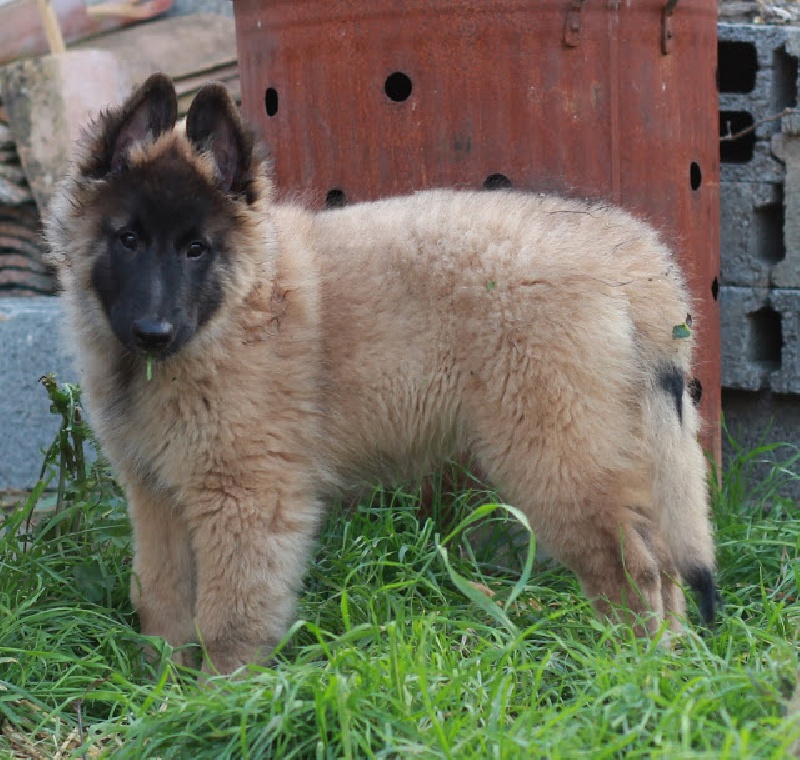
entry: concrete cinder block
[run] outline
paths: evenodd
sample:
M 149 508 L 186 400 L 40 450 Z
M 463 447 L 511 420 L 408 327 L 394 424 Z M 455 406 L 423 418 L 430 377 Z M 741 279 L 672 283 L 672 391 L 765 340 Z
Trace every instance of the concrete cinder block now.
M 796 108 L 798 100 L 798 54 L 800 50 L 800 28 L 764 25 L 719 23 L 718 31 L 720 134 L 735 133 L 751 125 L 756 125 L 753 132 L 731 143 L 721 143 L 721 177 L 723 181 L 758 181 L 779 182 L 783 180 L 783 166 L 772 153 L 770 139 L 781 132 L 783 120 L 772 118 L 789 108 Z
M 775 268 L 772 280 L 775 286 L 800 288 L 800 134 L 785 134 L 782 146 L 786 164 L 786 177 L 784 187 L 784 199 L 785 213 L 784 234 L 786 257 Z
M 800 28 L 788 26 L 718 23 L 718 33 L 720 110 L 739 110 L 738 106 L 751 111 L 757 121 L 771 116 L 797 104 L 798 53 L 800 49 Z M 759 128 L 759 134 L 765 136 L 780 131 L 780 122 L 770 122 Z
M 769 390 L 779 393 L 800 393 L 800 290 L 771 288 L 754 288 L 723 286 L 720 290 L 720 301 L 722 340 L 722 383 L 725 388 L 749 390 Z
M 786 253 L 784 242 L 784 209 L 783 184 L 774 182 L 730 182 L 721 184 L 720 200 L 721 208 L 721 285 L 768 287 L 774 283 L 775 270 L 785 263 Z
M 49 400 L 38 379 L 44 374 L 56 372 L 59 382 L 75 382 L 79 375 L 73 369 L 60 336 L 62 316 L 58 299 L 50 297 L 22 298 L 0 297 L 0 378 L 3 382 L 0 397 L 0 491 L 30 488 L 37 480 L 43 459 L 42 451 L 50 445 L 58 429 L 59 419 L 49 411 Z
M 728 468 L 739 450 L 746 453 L 767 444 L 783 443 L 787 445 L 750 459 L 745 481 L 753 488 L 771 476 L 780 496 L 796 501 L 800 500 L 800 478 L 794 465 L 794 474 L 780 467 L 794 457 L 800 445 L 800 396 L 777 394 L 770 391 L 751 392 L 734 390 L 722 390 L 722 406 L 727 435 L 723 435 L 723 465 Z
M 766 370 L 750 358 L 752 352 L 750 331 L 747 317 L 748 313 L 754 313 L 763 306 L 767 293 L 766 289 L 756 289 L 722 286 L 719 295 L 722 344 L 721 371 L 722 370 L 722 387 L 749 390 L 758 390 L 764 387 L 764 376 Z
M 764 340 L 775 341 L 775 346 L 780 338 L 780 370 L 771 374 L 769 389 L 777 393 L 800 393 L 800 290 L 781 288 L 772 288 L 766 305 L 780 316 L 780 335 L 764 334 Z M 777 326 L 778 322 L 772 321 Z
M 782 183 L 785 179 L 785 169 L 784 164 L 774 153 L 772 141 L 760 140 L 755 143 L 747 161 L 738 162 L 728 162 L 722 161 L 720 165 L 720 179 L 722 183 L 735 182 L 765 182 Z

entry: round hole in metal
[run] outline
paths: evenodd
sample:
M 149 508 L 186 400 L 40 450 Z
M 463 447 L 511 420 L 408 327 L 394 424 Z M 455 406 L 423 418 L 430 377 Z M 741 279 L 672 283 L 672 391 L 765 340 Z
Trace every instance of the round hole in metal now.
M 326 195 L 325 202 L 326 208 L 331 209 L 342 208 L 346 206 L 347 202 L 347 197 L 345 192 L 339 188 L 335 188 L 328 191 Z
M 385 92 L 388 98 L 395 102 L 402 102 L 406 100 L 410 97 L 413 87 L 412 81 L 408 75 L 402 72 L 394 72 L 388 76 L 385 82 Z
M 483 188 L 489 190 L 507 189 L 513 187 L 511 180 L 507 176 L 500 173 L 495 173 L 487 176 L 483 183 Z

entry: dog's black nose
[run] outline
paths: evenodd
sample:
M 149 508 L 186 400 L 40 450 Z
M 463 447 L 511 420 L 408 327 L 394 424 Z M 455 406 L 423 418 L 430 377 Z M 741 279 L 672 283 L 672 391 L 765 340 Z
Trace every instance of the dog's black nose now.
M 168 346 L 172 339 L 174 331 L 172 323 L 165 321 L 153 321 L 145 319 L 139 319 L 133 322 L 132 330 L 134 340 L 137 346 L 143 350 L 162 350 Z

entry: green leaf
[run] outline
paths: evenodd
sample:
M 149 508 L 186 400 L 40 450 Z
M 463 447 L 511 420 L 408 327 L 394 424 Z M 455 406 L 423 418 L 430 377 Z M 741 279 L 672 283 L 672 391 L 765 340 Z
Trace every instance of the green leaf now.
M 151 355 L 147 355 L 147 361 L 146 376 L 148 381 L 152 380 L 152 374 L 153 358 Z
M 439 552 L 451 580 L 458 590 L 479 608 L 507 630 L 513 634 L 519 633 L 517 627 L 508 617 L 503 609 L 495 602 L 484 594 L 473 587 L 468 580 L 459 574 L 452 566 L 449 560 L 447 549 L 440 544 L 436 547 Z
M 687 338 L 691 336 L 691 331 L 688 325 L 685 322 L 678 325 L 675 325 L 672 330 L 672 335 L 673 339 L 683 339 Z

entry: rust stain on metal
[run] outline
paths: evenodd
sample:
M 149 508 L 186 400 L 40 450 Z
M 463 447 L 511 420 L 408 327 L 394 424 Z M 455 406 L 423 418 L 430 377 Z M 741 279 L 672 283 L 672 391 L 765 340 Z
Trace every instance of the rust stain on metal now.
M 576 47 L 580 44 L 581 22 L 581 10 L 585 0 L 572 0 L 572 3 L 566 15 L 564 31 L 564 45 L 567 47 Z
M 651 221 L 677 252 L 695 297 L 694 325 L 700 342 L 695 372 L 702 388 L 700 407 L 707 423 L 704 444 L 720 459 L 720 373 L 719 310 L 713 295 L 719 272 L 719 162 L 717 136 L 716 47 L 716 0 L 637 0 L 631 4 L 566 0 L 338 0 L 234 0 L 244 111 L 274 153 L 278 193 L 304 198 L 322 208 L 326 201 L 360 201 L 434 186 L 481 187 L 484 183 L 613 200 Z M 567 31 L 579 33 L 579 44 L 565 46 Z M 567 20 L 570 12 L 580 17 L 578 26 Z
M 661 36 L 662 54 L 667 55 L 672 51 L 672 45 L 674 34 L 672 18 L 678 0 L 668 0 L 662 11 L 662 23 Z

